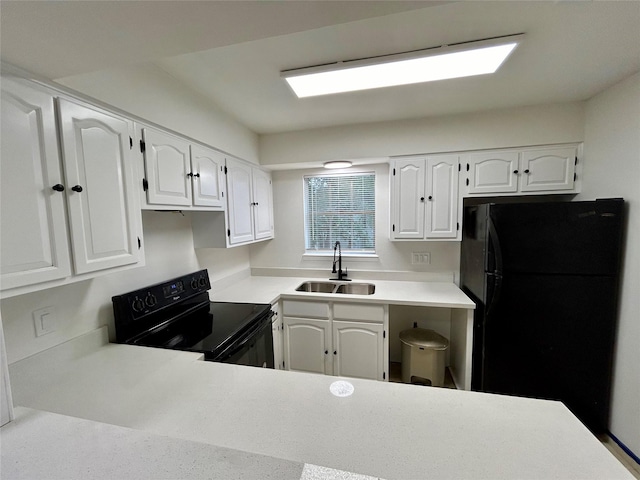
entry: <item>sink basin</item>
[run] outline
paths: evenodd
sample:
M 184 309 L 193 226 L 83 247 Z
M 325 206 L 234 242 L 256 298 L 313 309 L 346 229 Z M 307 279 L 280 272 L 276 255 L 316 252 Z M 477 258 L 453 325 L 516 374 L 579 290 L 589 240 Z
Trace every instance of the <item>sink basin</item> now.
M 343 284 L 339 285 L 335 293 L 344 294 L 371 295 L 375 292 L 375 285 L 367 283 L 350 283 L 348 284 Z
M 334 293 L 337 286 L 337 284 L 330 282 L 326 282 L 308 281 L 299 285 L 295 291 L 306 292 L 330 293 Z

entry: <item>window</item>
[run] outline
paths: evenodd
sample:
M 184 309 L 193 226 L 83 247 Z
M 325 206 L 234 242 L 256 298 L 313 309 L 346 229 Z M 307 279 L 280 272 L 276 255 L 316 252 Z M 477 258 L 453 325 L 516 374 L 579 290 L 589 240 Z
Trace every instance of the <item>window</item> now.
M 340 174 L 309 176 L 304 176 L 305 216 L 305 247 L 308 252 L 332 251 L 336 241 L 340 241 L 342 252 L 357 253 L 375 253 L 375 173 L 359 173 L 357 174 Z

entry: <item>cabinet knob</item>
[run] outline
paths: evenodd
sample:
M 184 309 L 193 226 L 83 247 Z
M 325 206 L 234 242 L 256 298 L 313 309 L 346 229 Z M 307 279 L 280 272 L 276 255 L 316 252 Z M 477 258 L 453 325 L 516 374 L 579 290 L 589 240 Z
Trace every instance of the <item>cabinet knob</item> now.
M 190 172 L 185 175 L 188 177 L 192 177 L 193 175 L 194 174 Z
M 193 173 L 193 177 L 195 177 L 199 178 L 200 176 L 200 174 L 199 173 L 195 173 L 194 175 Z
M 333 354 L 336 355 L 337 355 L 337 351 L 334 351 Z
M 517 169 L 513 171 L 514 174 L 518 174 L 519 172 Z
M 529 174 L 531 172 L 529 171 L 531 170 L 528 169 L 524 170 L 524 172 L 525 174 Z
M 52 188 L 54 191 L 61 192 L 65 190 L 65 187 L 61 184 L 57 184 L 53 186 L 52 187 Z
M 424 202 L 425 198 L 426 197 L 422 197 L 421 196 L 420 201 Z
M 428 200 L 430 200 L 430 201 L 434 198 L 432 196 L 428 196 Z
M 325 350 L 324 354 L 325 353 L 326 356 L 328 354 L 328 350 Z
M 83 187 L 79 185 L 76 185 L 71 188 L 74 192 L 75 192 L 79 193 L 83 191 Z

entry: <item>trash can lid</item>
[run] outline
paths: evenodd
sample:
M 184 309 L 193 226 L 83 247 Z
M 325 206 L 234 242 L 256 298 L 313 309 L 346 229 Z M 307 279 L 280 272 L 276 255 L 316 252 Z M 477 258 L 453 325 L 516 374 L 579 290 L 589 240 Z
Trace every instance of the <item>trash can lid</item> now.
M 441 335 L 430 329 L 414 328 L 403 330 L 400 334 L 400 340 L 404 343 L 411 346 L 426 347 L 435 350 L 445 350 L 449 345 L 449 340 Z

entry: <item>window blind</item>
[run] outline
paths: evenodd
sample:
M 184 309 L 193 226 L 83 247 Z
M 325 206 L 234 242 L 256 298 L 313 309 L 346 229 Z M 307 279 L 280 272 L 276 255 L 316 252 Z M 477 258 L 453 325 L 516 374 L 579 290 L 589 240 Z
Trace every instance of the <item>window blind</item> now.
M 307 251 L 315 251 L 332 250 L 336 241 L 340 241 L 342 251 L 369 253 L 375 252 L 375 173 L 363 173 L 361 174 L 342 174 L 311 176 L 304 176 L 305 202 L 305 246 Z

